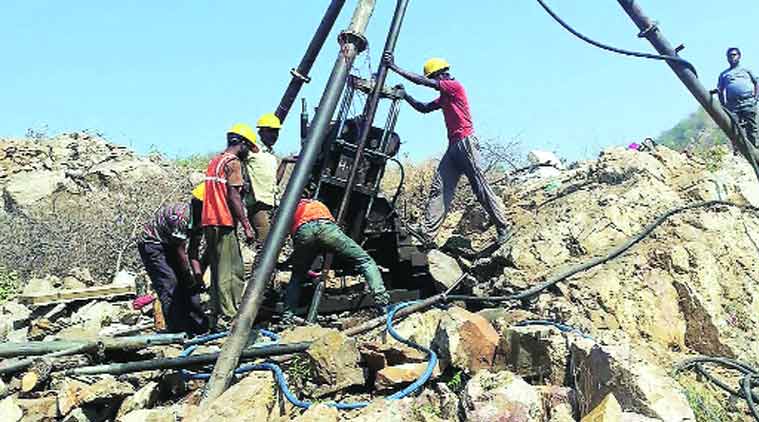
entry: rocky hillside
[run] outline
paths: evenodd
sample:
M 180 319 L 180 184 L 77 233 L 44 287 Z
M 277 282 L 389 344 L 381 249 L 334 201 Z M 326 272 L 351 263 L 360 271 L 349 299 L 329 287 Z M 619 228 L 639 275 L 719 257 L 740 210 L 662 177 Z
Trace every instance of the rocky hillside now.
M 567 269 L 606 255 L 670 210 L 705 201 L 724 200 L 675 213 L 617 257 L 561 281 L 529 299 L 496 303 L 469 301 L 449 303 L 418 312 L 396 322 L 397 334 L 423 347 L 419 350 L 395 339 L 382 328 L 359 334 L 349 331 L 367 318 L 348 314 L 324 322 L 325 327 L 306 326 L 278 330 L 280 343 L 314 341 L 305 353 L 277 359 L 295 398 L 314 403 L 306 412 L 287 400 L 270 371 L 255 371 L 245 376 L 208 407 L 198 407 L 203 381 L 184 381 L 176 371 L 151 371 L 121 376 L 55 377 L 32 392 L 20 392 L 19 378 L 8 377 L 0 388 L 0 420 L 60 420 L 75 421 L 111 420 L 134 421 L 212 420 L 301 421 L 575 421 L 752 421 L 746 402 L 731 397 L 696 371 L 674 372 L 676 365 L 689 357 L 700 355 L 737 359 L 754 367 L 759 360 L 759 342 L 755 328 L 759 322 L 759 218 L 759 183 L 744 160 L 721 153 L 695 157 L 659 146 L 653 153 L 609 148 L 596 160 L 576 164 L 554 176 L 529 178 L 498 186 L 515 232 L 508 244 L 486 254 L 478 254 L 494 236 L 478 206 L 452 212 L 439 237 L 440 249 L 469 274 L 457 293 L 481 297 L 510 295 L 531 287 Z M 118 159 L 79 165 L 74 158 L 70 168 L 51 163 L 44 157 L 73 155 L 70 138 L 54 150 L 21 153 L 2 143 L 6 210 L 21 203 L 11 182 L 20 171 L 58 176 L 57 189 L 76 189 L 78 179 L 88 181 L 88 186 L 108 186 L 108 168 L 124 165 Z M 107 318 L 80 303 L 59 316 L 63 332 L 35 332 L 47 340 L 70 337 L 78 323 L 103 336 L 109 325 L 150 321 L 149 311 L 136 312 L 118 300 L 109 302 Z M 32 327 L 44 312 L 10 302 L 0 309 L 15 324 L 5 332 L 19 342 L 30 337 L 12 315 L 25 314 Z M 148 347 L 129 359 L 178 356 L 181 345 Z M 740 373 L 706 366 L 701 369 L 736 389 Z M 428 371 L 432 374 L 422 387 L 402 399 L 392 396 Z M 335 402 L 372 402 L 369 406 L 354 410 L 338 410 L 328 404 Z M 160 166 L 138 158 L 135 171 L 163 171 Z M 218 349 L 219 341 L 204 345 L 198 354 Z M 432 349 L 438 360 L 433 366 L 424 348 Z M 104 145 L 104 157 L 122 150 Z

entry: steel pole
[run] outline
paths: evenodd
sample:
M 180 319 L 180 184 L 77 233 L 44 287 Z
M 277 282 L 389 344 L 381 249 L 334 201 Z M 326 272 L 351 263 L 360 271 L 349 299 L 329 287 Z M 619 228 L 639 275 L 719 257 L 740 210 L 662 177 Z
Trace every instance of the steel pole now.
M 257 315 L 263 295 L 277 260 L 278 255 L 288 234 L 294 213 L 324 140 L 330 128 L 331 119 L 345 85 L 355 57 L 366 48 L 366 40 L 363 34 L 374 9 L 376 0 L 359 0 L 349 28 L 340 34 L 340 50 L 303 147 L 286 188 L 270 233 L 264 243 L 259 261 L 252 278 L 247 283 L 235 323 L 229 336 L 223 347 L 208 384 L 204 405 L 211 402 L 225 391 L 231 381 L 234 370 L 238 364 L 241 352 L 247 343 L 252 325 Z
M 694 72 L 682 63 L 671 61 L 666 61 L 669 66 L 720 128 L 734 144 L 738 146 L 744 156 L 752 166 L 759 180 L 759 167 L 757 163 L 759 152 L 753 145 L 749 145 L 740 135 L 740 129 L 735 126 L 728 115 L 723 109 L 721 105 L 703 86 Z M 661 55 L 678 56 L 678 51 L 673 48 L 669 42 L 663 35 L 655 22 L 646 16 L 635 0 L 617 0 L 618 2 L 640 30 L 639 37 L 646 38 Z
M 303 84 L 311 81 L 308 75 L 314 62 L 322 48 L 327 37 L 331 31 L 338 16 L 344 5 L 345 0 L 332 0 L 321 21 L 313 37 L 308 46 L 306 51 L 297 68 L 291 70 L 292 78 L 274 114 L 283 122 L 287 116 Z
M 355 184 L 359 166 L 363 157 L 365 147 L 378 106 L 381 93 L 389 70 L 384 61 L 380 60 L 374 87 L 365 105 L 362 124 L 355 154 L 336 218 L 338 224 L 342 224 L 346 214 L 353 188 Z M 393 52 L 398 38 L 409 0 L 398 0 L 386 41 L 383 52 Z M 322 271 L 322 275 L 316 286 L 306 318 L 307 322 L 313 323 L 318 313 L 318 309 L 324 289 L 325 280 L 334 261 L 334 256 L 330 253 L 326 258 Z

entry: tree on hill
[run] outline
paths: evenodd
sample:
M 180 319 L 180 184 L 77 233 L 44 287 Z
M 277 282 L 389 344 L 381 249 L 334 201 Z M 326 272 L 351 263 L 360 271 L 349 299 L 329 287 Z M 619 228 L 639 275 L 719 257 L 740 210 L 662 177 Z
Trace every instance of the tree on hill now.
M 728 139 L 703 109 L 699 108 L 697 111 L 692 113 L 678 123 L 672 128 L 662 133 L 658 138 L 659 143 L 677 150 L 682 150 L 686 148 L 701 147 L 707 147 L 718 145 L 728 144 Z

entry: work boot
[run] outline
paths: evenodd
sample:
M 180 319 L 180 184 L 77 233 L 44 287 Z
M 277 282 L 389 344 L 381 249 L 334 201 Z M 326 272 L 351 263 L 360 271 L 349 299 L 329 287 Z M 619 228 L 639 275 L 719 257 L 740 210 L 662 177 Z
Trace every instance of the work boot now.
M 389 299 L 389 295 L 386 293 L 378 295 L 374 295 L 374 305 L 370 309 L 370 313 L 372 318 L 374 318 L 382 316 L 386 316 L 390 309 Z

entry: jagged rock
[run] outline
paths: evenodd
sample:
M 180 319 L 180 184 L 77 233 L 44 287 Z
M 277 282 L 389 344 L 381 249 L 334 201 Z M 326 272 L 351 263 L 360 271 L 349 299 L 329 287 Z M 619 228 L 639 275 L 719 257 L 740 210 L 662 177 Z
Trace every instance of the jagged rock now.
M 114 414 L 124 398 L 134 393 L 134 389 L 130 384 L 119 381 L 110 376 L 106 376 L 99 379 L 98 381 L 91 385 L 72 379 L 67 379 L 61 384 L 58 394 L 58 408 L 61 415 L 65 416 L 73 409 L 85 405 L 103 404 L 113 408 Z
M 76 408 L 69 413 L 66 417 L 61 420 L 64 422 L 99 422 L 105 419 L 98 412 L 92 409 Z
M 431 388 L 424 389 L 415 400 L 414 404 L 418 415 L 422 421 L 434 421 L 459 422 L 459 397 L 454 393 L 444 383 L 437 383 Z
M 358 347 L 363 361 L 369 369 L 379 370 L 388 366 L 410 363 L 415 363 L 427 361 L 427 355 L 423 352 L 400 343 L 379 343 L 372 342 L 368 343 L 363 343 Z
M 82 289 L 87 287 L 86 284 L 75 277 L 71 276 L 65 276 L 61 281 L 63 289 Z
M 117 417 L 125 415 L 136 410 L 151 408 L 157 402 L 159 395 L 159 383 L 152 381 L 143 386 L 133 395 L 125 399 L 121 405 L 118 412 Z
M 12 301 L 8 301 L 0 306 L 0 338 L 6 337 L 15 330 L 21 329 L 28 325 L 31 314 L 31 310 L 25 306 Z M 10 341 L 14 340 L 8 339 Z
M 375 388 L 379 390 L 384 390 L 394 388 L 397 386 L 410 383 L 420 378 L 427 369 L 428 363 L 406 363 L 397 365 L 385 367 L 377 372 L 375 382 Z M 433 370 L 432 379 L 436 378 L 441 374 L 440 366 L 436 365 Z
M 569 338 L 572 367 L 570 371 L 581 398 L 581 409 L 594 409 L 610 393 L 614 394 L 622 408 L 648 416 L 659 418 L 665 421 L 684 421 L 695 420 L 695 416 L 679 387 L 662 369 L 648 364 L 642 360 L 631 345 L 625 344 L 610 346 L 600 346 L 591 340 L 570 334 Z
M 53 276 L 49 276 L 44 278 L 35 278 L 28 280 L 22 292 L 22 295 L 31 295 L 52 293 L 55 292 L 55 288 L 54 283 L 60 283 L 58 277 Z
M 17 422 L 21 420 L 23 416 L 23 412 L 17 403 L 17 399 L 13 396 L 10 396 L 0 401 L 0 420 L 7 422 Z
M 298 327 L 282 334 L 281 341 L 286 342 L 313 340 L 312 344 L 306 352 L 313 369 L 312 380 L 318 387 L 309 388 L 309 392 L 317 397 L 335 392 L 354 385 L 361 385 L 365 383 L 363 371 L 358 365 L 360 358 L 355 339 L 350 339 L 336 330 L 317 327 Z
M 59 416 L 58 412 L 56 395 L 32 399 L 18 399 L 17 403 L 24 413 L 23 422 L 38 422 L 56 420 Z
M 351 421 L 356 422 L 398 421 L 407 421 L 414 420 L 415 413 L 419 412 L 419 409 L 415 409 L 414 400 L 410 398 L 405 398 L 400 400 L 390 400 L 380 399 L 372 401 L 369 406 L 359 410 Z
M 275 382 L 271 374 L 267 372 L 252 372 L 236 384 L 232 386 L 210 404 L 193 415 L 186 417 L 187 422 L 205 422 L 209 421 L 220 422 L 232 422 L 244 420 L 251 421 L 266 421 L 277 403 Z
M 622 412 L 621 422 L 657 422 L 661 419 L 654 418 L 650 418 L 636 413 L 630 412 Z
M 596 407 L 581 419 L 581 422 L 614 422 L 622 420 L 622 409 L 615 397 L 614 394 L 608 394 Z
M 527 326 L 508 328 L 502 332 L 496 359 L 498 368 L 506 368 L 527 379 L 550 384 L 563 385 L 567 374 L 569 352 L 564 337 L 558 329 L 548 326 Z
M 86 285 L 88 287 L 94 286 L 96 284 L 94 279 L 90 272 L 88 268 L 83 268 L 75 267 L 68 271 L 68 275 L 75 278 Z
M 556 422 L 575 421 L 576 407 L 577 402 L 575 391 L 571 388 L 552 385 L 546 386 L 537 386 L 536 389 L 541 399 L 542 411 L 544 418 L 549 422 Z
M 340 414 L 336 408 L 322 404 L 318 404 L 313 406 L 312 406 L 301 415 L 294 419 L 293 422 L 337 422 Z
M 1 379 L 0 380 L 0 397 L 5 397 L 8 392 L 8 387 L 5 382 Z
M 428 252 L 427 256 L 429 264 L 429 270 L 432 277 L 435 280 L 437 289 L 441 291 L 445 291 L 454 284 L 463 273 L 459 265 L 455 259 L 435 249 Z
M 116 422 L 176 422 L 177 419 L 171 409 L 161 408 L 163 409 L 145 409 L 135 410 L 124 415 L 118 418 Z
M 112 188 L 135 182 L 147 180 L 163 176 L 164 172 L 160 166 L 148 160 L 134 159 L 117 161 L 111 160 L 100 163 L 90 169 L 84 176 L 85 181 L 92 185 Z
M 59 189 L 65 181 L 65 173 L 62 171 L 56 171 L 41 170 L 37 171 L 21 173 L 13 175 L 8 178 L 4 188 L 5 192 L 6 208 L 23 209 L 51 195 Z
M 397 330 L 400 335 L 427 347 L 431 347 L 438 352 L 438 356 L 441 361 L 439 368 L 443 369 L 449 364 L 472 373 L 492 366 L 499 337 L 497 333 L 486 319 L 459 307 L 452 307 L 445 311 L 435 309 L 419 314 L 412 315 L 397 325 Z M 396 344 L 394 340 L 387 339 L 392 344 Z
M 502 333 L 506 329 L 513 326 L 517 323 L 522 321 L 529 320 L 539 319 L 535 313 L 526 310 L 520 309 L 487 308 L 476 313 L 492 324 L 497 333 Z
M 540 397 L 535 388 L 528 384 L 520 377 L 508 371 L 502 371 L 494 373 L 487 370 L 483 370 L 477 373 L 467 384 L 462 397 L 462 405 L 467 421 L 478 422 L 501 420 L 508 420 L 529 422 L 534 421 L 540 421 L 542 417 L 542 409 Z

